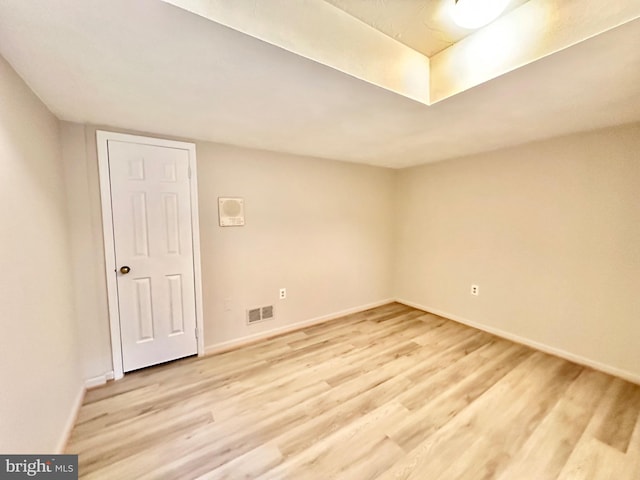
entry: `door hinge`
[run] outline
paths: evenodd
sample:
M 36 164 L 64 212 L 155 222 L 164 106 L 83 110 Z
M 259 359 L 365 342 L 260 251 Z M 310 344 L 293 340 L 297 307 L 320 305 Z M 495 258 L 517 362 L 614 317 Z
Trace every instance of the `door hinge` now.
M 191 179 L 192 174 L 191 170 L 191 166 L 189 166 L 188 169 L 188 178 Z
M 198 330 L 196 327 L 195 332 L 195 338 L 198 339 Z

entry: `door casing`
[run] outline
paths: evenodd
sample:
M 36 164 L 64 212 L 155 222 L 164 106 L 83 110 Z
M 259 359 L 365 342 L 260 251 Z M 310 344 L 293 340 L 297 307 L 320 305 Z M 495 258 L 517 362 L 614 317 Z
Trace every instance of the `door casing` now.
M 195 144 L 191 143 L 168 140 L 120 133 L 98 130 L 96 134 L 100 185 L 103 234 L 105 254 L 105 264 L 109 317 L 113 368 L 114 378 L 119 379 L 124 376 L 122 354 L 120 324 L 117 289 L 116 264 L 111 190 L 109 168 L 108 141 L 111 140 L 186 150 L 189 155 L 191 206 L 191 218 L 194 271 L 196 324 L 198 333 L 197 344 L 198 356 L 204 356 L 204 337 L 201 270 L 199 224 L 197 185 L 196 156 Z

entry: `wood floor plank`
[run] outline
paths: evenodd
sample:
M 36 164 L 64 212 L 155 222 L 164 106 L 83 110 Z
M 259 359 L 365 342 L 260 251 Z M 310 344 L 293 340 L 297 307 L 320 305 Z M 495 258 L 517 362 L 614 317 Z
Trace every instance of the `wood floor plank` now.
M 620 477 L 621 478 L 625 478 L 640 479 L 640 455 L 637 453 L 640 452 L 640 416 L 636 422 L 634 431 L 631 438 L 627 452 L 625 456 L 625 460 Z
M 516 478 L 523 480 L 551 480 L 557 478 L 579 440 L 612 378 L 602 373 L 591 370 L 585 369 L 571 385 L 560 400 L 549 414 L 532 434 L 517 454 L 517 461 L 512 461 L 500 477 L 500 480 L 508 480 Z M 592 392 L 586 396 L 584 392 Z
M 324 441 L 311 444 L 295 456 L 289 455 L 288 460 L 277 467 L 268 471 L 260 472 L 263 479 L 295 478 L 297 472 L 304 471 L 309 478 L 343 478 L 347 472 L 352 472 L 362 479 L 376 478 L 380 473 L 388 468 L 403 453 L 401 448 L 384 434 L 385 426 L 403 418 L 409 413 L 403 406 L 395 402 L 388 402 L 358 418 L 345 427 L 334 431 Z
M 419 408 L 415 409 L 403 422 L 399 422 L 387 430 L 387 434 L 408 452 L 412 450 L 440 429 L 471 404 L 518 364 L 533 353 L 527 349 L 516 345 L 512 345 L 500 352 L 496 348 L 497 344 L 492 344 L 496 357 L 491 362 L 486 362 L 463 380 L 438 388 L 429 389 L 431 393 L 423 397 Z M 442 379 L 449 376 L 449 370 L 454 368 L 455 364 L 442 371 L 443 375 L 434 375 L 431 381 L 433 386 L 439 384 Z M 406 405 L 403 399 L 408 395 L 413 396 L 416 390 L 410 389 L 399 396 L 398 401 Z M 419 391 L 423 391 L 425 382 L 419 385 Z M 474 357 L 467 357 L 472 362 Z
M 435 479 L 556 480 L 597 479 L 640 480 L 640 387 L 405 305 L 391 303 L 204 358 L 189 358 L 128 374 L 122 380 L 88 392 L 66 450 L 78 454 L 81 479 L 213 480 L 226 479 Z
M 619 449 L 602 441 L 597 437 L 603 437 L 607 439 L 615 438 L 615 434 L 609 432 L 620 426 L 626 439 L 628 428 L 626 424 L 622 425 L 616 424 L 616 414 L 619 410 L 618 405 L 627 398 L 629 393 L 640 387 L 631 384 L 620 379 L 611 378 L 610 382 L 595 410 L 583 434 L 560 473 L 558 480 L 613 478 L 611 479 L 626 478 L 635 480 L 639 476 L 628 476 L 636 469 L 634 464 L 640 459 L 640 421 L 637 417 L 629 442 L 626 454 Z M 634 411 L 637 405 L 630 405 Z
M 640 387 L 629 383 L 620 381 L 619 383 L 621 387 L 610 406 L 609 412 L 603 421 L 595 434 L 596 438 L 606 444 L 619 450 L 625 454 L 640 412 Z

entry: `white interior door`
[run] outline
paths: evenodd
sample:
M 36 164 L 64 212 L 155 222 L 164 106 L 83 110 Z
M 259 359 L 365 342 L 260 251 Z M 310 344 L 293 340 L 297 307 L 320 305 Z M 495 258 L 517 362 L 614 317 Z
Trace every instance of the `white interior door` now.
M 197 354 L 196 311 L 191 206 L 189 151 L 182 149 L 123 141 L 107 140 L 117 288 L 123 370 L 125 372 L 187 356 Z

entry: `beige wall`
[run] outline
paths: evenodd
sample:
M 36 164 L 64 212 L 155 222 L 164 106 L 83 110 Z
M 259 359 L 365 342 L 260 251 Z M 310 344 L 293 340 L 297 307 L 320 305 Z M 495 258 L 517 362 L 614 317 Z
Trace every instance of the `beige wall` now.
M 396 297 L 496 331 L 555 350 L 640 380 L 640 227 L 640 124 L 575 135 L 466 158 L 404 170 L 399 173 L 397 200 L 403 215 L 399 217 L 396 251 Z M 474 298 L 469 292 L 471 283 L 479 285 L 481 294 Z
M 297 324 L 390 299 L 392 276 L 392 202 L 395 172 L 387 169 L 287 155 L 200 142 L 197 149 L 205 340 L 205 347 L 210 351 L 277 329 L 285 329 Z M 72 215 L 72 234 L 76 287 L 80 294 L 75 301 L 80 317 L 80 332 L 84 347 L 85 378 L 99 377 L 112 369 L 105 287 L 95 135 L 95 127 L 62 123 L 62 134 Z M 245 198 L 246 226 L 234 228 L 218 227 L 217 196 L 239 196 Z M 246 326 L 245 309 L 270 304 L 276 306 L 276 320 Z M 288 299 L 278 301 L 279 287 L 287 287 Z
M 70 270 L 73 279 L 75 307 L 80 343 L 81 366 L 84 380 L 89 380 L 89 384 L 104 382 L 104 374 L 112 370 L 109 322 L 106 289 L 99 180 L 95 140 L 85 139 L 85 135 L 95 134 L 81 125 L 60 121 L 60 127 L 66 189 L 69 207 L 70 229 L 70 238 L 73 254 Z
M 209 144 L 198 144 L 201 241 L 207 346 L 277 327 L 308 320 L 389 299 L 391 294 L 392 206 L 394 171 L 386 169 L 245 150 Z M 245 198 L 247 226 L 241 228 L 221 228 L 217 226 L 217 196 L 240 196 Z M 275 304 L 278 319 L 272 323 L 247 326 L 243 317 L 246 307 Z M 288 298 L 282 302 L 277 299 L 279 287 L 286 287 Z
M 0 58 L 0 196 L 3 207 L 0 211 L 0 308 L 3 330 L 0 340 L 0 453 L 30 453 L 55 452 L 60 446 L 81 392 L 82 380 L 79 367 L 71 282 L 69 273 L 70 255 L 66 206 L 57 120 L 34 95 L 4 60 Z

